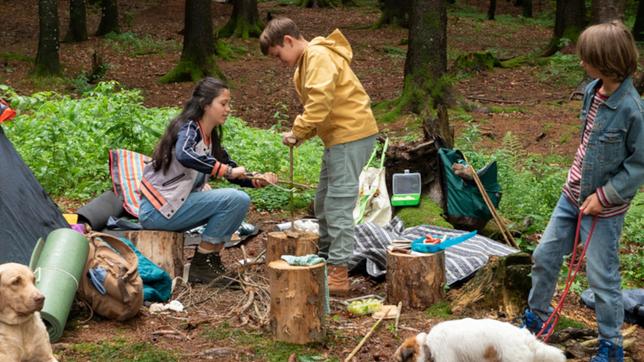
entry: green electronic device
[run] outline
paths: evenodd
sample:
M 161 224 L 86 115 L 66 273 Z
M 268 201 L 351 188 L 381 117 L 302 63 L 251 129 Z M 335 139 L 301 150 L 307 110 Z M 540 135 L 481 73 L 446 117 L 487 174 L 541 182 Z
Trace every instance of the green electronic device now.
M 391 200 L 392 206 L 414 206 L 419 205 L 421 192 L 421 177 L 420 173 L 410 173 L 408 169 L 404 171 L 406 172 L 393 174 L 392 179 L 392 186 L 393 192 Z

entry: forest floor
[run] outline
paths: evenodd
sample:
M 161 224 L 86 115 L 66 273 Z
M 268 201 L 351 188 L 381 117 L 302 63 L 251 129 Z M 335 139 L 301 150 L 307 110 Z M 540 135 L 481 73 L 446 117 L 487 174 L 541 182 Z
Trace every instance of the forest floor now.
M 209 289 L 198 286 L 188 290 L 180 288 L 175 295 L 189 308 L 183 314 L 153 315 L 147 312 L 126 323 L 94 319 L 87 321 L 87 311 L 74 308 L 62 340 L 55 347 L 61 361 L 104 360 L 141 360 L 296 361 L 343 360 L 375 322 L 371 318 L 350 316 L 339 303 L 332 303 L 332 315 L 328 320 L 329 339 L 323 344 L 301 347 L 272 342 L 266 329 L 253 327 L 253 322 L 234 314 L 233 310 L 243 295 L 242 291 Z M 108 40 L 92 36 L 85 43 L 61 43 L 60 53 L 65 78 L 54 81 L 40 81 L 29 76 L 38 41 L 38 9 L 36 0 L 5 0 L 0 7 L 0 84 L 7 84 L 22 94 L 51 89 L 74 95 L 84 84 L 81 74 L 90 70 L 94 52 L 109 66 L 103 80 L 117 80 L 123 87 L 141 89 L 145 105 L 156 107 L 179 107 L 190 94 L 193 83 L 161 84 L 157 80 L 176 64 L 180 56 L 183 24 L 183 0 L 119 2 L 122 30 L 136 35 Z M 506 134 L 510 131 L 527 152 L 547 155 L 555 154 L 570 158 L 577 146 L 579 100 L 569 99 L 577 84 L 564 81 L 572 72 L 546 72 L 537 64 L 508 69 L 498 68 L 456 77 L 455 94 L 464 111 L 449 112 L 457 137 L 475 123 L 483 136 L 475 146 L 485 150 L 500 147 Z M 307 39 L 341 29 L 352 45 L 354 56 L 352 67 L 374 102 L 395 98 L 401 91 L 406 47 L 400 43 L 407 37 L 407 30 L 398 27 L 372 28 L 381 13 L 373 6 L 329 9 L 306 9 L 267 0 L 259 4 L 262 19 L 268 13 L 290 17 L 298 23 Z M 236 57 L 217 62 L 232 88 L 234 113 L 253 126 L 264 128 L 276 126 L 285 128 L 301 109 L 291 83 L 292 70 L 261 54 L 256 39 L 231 41 Z M 526 54 L 545 47 L 550 38 L 551 28 L 546 21 L 516 20 L 521 10 L 504 1 L 498 3 L 497 21 L 484 20 L 487 1 L 457 0 L 459 7 L 451 9 L 448 25 L 448 57 L 451 63 L 459 55 L 490 49 L 503 59 Z M 387 322 L 368 340 L 356 357 L 356 361 L 387 361 L 404 338 L 426 330 L 440 320 L 458 317 L 443 314 L 403 311 L 398 332 L 393 330 L 393 322 Z M 595 329 L 593 312 L 581 305 L 578 297 L 570 296 L 564 315 Z M 384 283 L 357 276 L 352 279 L 351 297 L 384 293 Z M 404 117 L 392 123 L 379 125 L 385 134 L 402 139 L 418 129 L 418 123 Z M 268 230 L 284 217 L 253 211 L 251 220 Z M 644 330 L 637 328 L 637 342 L 626 354 L 635 361 L 644 361 Z M 230 5 L 212 2 L 216 28 L 225 24 L 232 10 Z M 246 244 L 247 256 L 257 255 L 264 245 L 266 234 L 262 233 Z M 243 257 L 241 249 L 232 247 L 224 252 L 224 259 L 230 266 Z M 60 1 L 61 37 L 66 33 L 68 1 Z M 93 33 L 98 23 L 98 12 L 92 8 L 88 15 L 89 31 Z M 534 1 L 537 16 L 552 11 L 545 1 Z M 476 317 L 508 318 L 495 311 L 481 311 Z

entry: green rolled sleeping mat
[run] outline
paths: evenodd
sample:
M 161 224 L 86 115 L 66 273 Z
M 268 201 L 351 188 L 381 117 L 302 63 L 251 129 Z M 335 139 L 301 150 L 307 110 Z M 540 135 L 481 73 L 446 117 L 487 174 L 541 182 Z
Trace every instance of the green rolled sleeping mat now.
M 46 299 L 41 314 L 52 342 L 57 341 L 62 335 L 80 280 L 87 259 L 89 247 L 89 242 L 83 235 L 71 229 L 56 229 L 47 236 L 46 241 L 40 238 L 32 254 L 29 266 L 33 270 L 36 277 L 36 287 L 42 292 Z

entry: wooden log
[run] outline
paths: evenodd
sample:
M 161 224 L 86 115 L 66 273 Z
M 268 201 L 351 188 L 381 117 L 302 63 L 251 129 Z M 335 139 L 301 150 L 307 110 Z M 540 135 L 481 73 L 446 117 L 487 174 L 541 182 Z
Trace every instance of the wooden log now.
M 280 259 L 282 255 L 287 255 L 302 256 L 310 254 L 317 254 L 319 236 L 313 233 L 297 232 L 287 231 L 289 232 L 272 232 L 268 234 L 266 249 L 266 264 Z
M 269 276 L 271 301 L 270 306 L 270 327 L 275 340 L 298 344 L 304 344 L 322 341 L 325 336 L 325 314 L 324 309 L 325 295 L 324 288 L 325 284 L 324 263 L 308 266 L 292 266 L 281 259 L 268 264 L 268 272 Z
M 183 275 L 183 256 L 184 234 L 175 232 L 155 230 L 139 230 L 137 231 L 127 231 L 124 236 L 131 241 L 139 250 L 139 251 L 153 262 L 163 269 L 173 278 Z
M 397 252 L 388 251 L 387 258 L 386 291 L 388 304 L 398 304 L 400 301 L 405 307 L 415 309 L 424 309 L 441 300 L 445 297 L 444 287 L 446 282 L 445 277 L 445 271 L 444 252 L 421 254 L 408 254 Z
M 531 284 L 530 274 L 532 261 L 530 255 L 526 253 L 517 253 L 502 257 L 492 256 L 483 268 L 477 271 L 473 278 L 466 283 L 460 288 L 449 292 L 449 299 L 453 301 L 451 305 L 452 312 L 457 315 L 467 315 L 474 311 L 479 311 L 493 310 L 503 312 L 507 318 L 514 318 L 521 314 L 527 305 L 527 300 Z

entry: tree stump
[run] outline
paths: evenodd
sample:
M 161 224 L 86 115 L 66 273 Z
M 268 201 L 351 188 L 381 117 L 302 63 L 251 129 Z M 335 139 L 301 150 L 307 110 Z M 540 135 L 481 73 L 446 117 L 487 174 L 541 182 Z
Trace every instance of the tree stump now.
M 325 314 L 324 310 L 325 296 L 325 264 L 321 263 L 310 266 L 292 266 L 281 259 L 268 264 L 268 272 L 269 276 L 271 301 L 270 308 L 270 327 L 275 340 L 298 344 L 303 344 L 322 341 L 325 335 Z
M 531 270 L 531 258 L 529 254 L 523 253 L 517 253 L 502 257 L 492 256 L 486 265 L 481 269 L 466 283 L 460 288 L 449 293 L 452 301 L 451 309 L 454 314 L 467 314 L 471 311 L 495 310 L 505 313 L 506 317 L 513 318 L 521 314 L 527 303 L 527 297 L 532 283 L 529 274 Z
M 268 233 L 266 252 L 266 264 L 280 259 L 282 255 L 287 255 L 302 256 L 310 254 L 317 254 L 319 236 L 313 233 L 286 231 L 288 232 L 274 232 Z
M 424 309 L 445 298 L 444 286 L 446 281 L 445 276 L 445 269 L 444 252 L 421 254 L 405 254 L 398 252 L 388 251 L 387 258 L 386 291 L 388 304 L 395 304 L 402 302 L 405 307 L 415 309 Z
M 141 253 L 167 272 L 171 278 L 183 275 L 183 255 L 184 237 L 183 233 L 154 230 L 140 230 L 138 231 L 127 231 L 124 236 L 128 239 L 138 248 Z

